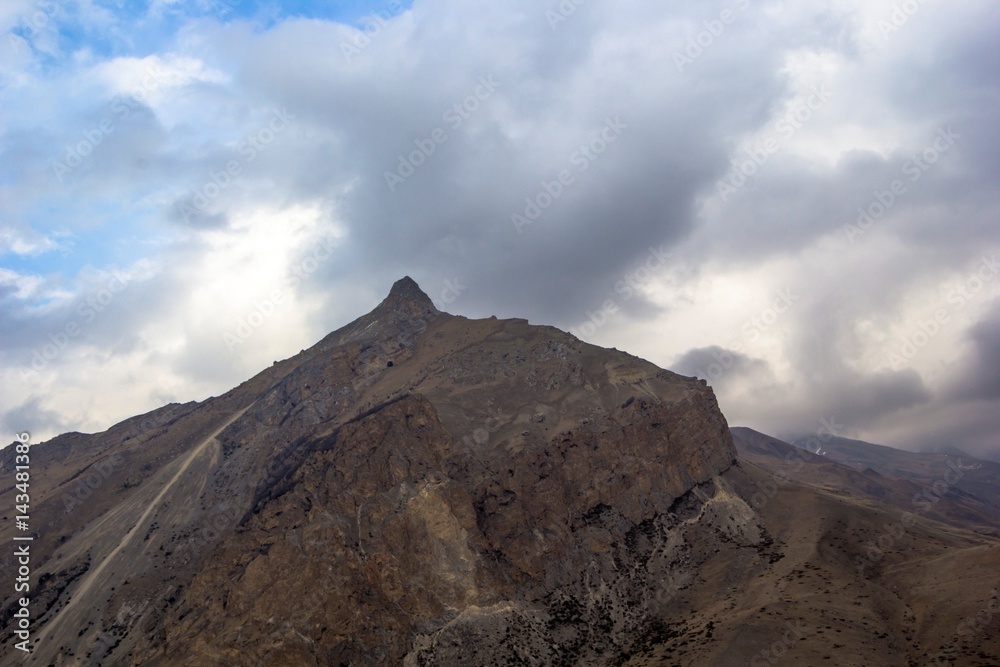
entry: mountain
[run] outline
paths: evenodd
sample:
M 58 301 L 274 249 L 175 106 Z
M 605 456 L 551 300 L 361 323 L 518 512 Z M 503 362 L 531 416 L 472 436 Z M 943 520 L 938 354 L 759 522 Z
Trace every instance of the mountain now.
M 966 494 L 973 496 L 1000 511 L 1000 463 L 976 458 L 952 447 L 936 453 L 916 453 L 885 446 L 839 437 L 826 436 L 820 444 L 825 457 L 859 470 L 872 470 L 880 474 L 902 479 L 908 479 L 922 486 L 931 487 L 945 483 L 953 494 Z M 796 440 L 793 444 L 806 447 L 810 440 Z
M 923 456 L 897 450 L 885 453 L 888 448 L 853 440 L 852 457 L 842 457 L 842 451 L 836 443 L 829 447 L 830 439 L 823 443 L 823 455 L 743 427 L 732 427 L 731 432 L 741 460 L 754 462 L 782 479 L 791 479 L 833 492 L 851 494 L 859 499 L 868 499 L 938 521 L 988 534 L 1000 535 L 1000 506 L 996 498 L 1000 486 L 981 480 L 983 476 L 994 474 L 989 468 L 995 464 L 981 462 L 967 455 L 956 457 L 941 457 L 936 474 L 931 474 L 935 467 L 924 465 Z M 881 471 L 869 466 L 877 460 L 897 460 L 897 465 L 887 466 L 880 465 Z M 838 461 L 846 459 L 855 462 L 854 467 Z M 964 489 L 975 489 L 981 496 Z
M 373 311 L 228 392 L 201 402 L 170 405 L 93 435 L 66 434 L 32 448 L 32 653 L 24 662 L 41 665 L 676 665 L 922 664 L 939 658 L 959 665 L 1000 663 L 1000 637 L 975 618 L 996 602 L 998 539 L 921 516 L 899 528 L 900 512 L 890 504 L 776 474 L 739 456 L 711 387 L 622 352 L 590 346 L 561 331 L 522 320 L 470 319 L 439 312 L 411 278 L 403 278 Z M 0 658 L 18 659 L 13 583 L 17 568 L 4 562 Z M 13 508 L 16 488 L 0 487 L 0 503 Z M 0 541 L 10 544 L 16 527 L 0 523 Z M 2 478 L 7 485 L 14 460 L 5 455 Z

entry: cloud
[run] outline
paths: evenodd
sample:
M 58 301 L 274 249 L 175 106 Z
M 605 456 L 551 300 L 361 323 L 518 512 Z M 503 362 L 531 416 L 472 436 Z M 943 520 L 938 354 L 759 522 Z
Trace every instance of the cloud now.
M 716 387 L 742 377 L 753 376 L 763 372 L 770 372 L 766 360 L 752 358 L 744 354 L 725 349 L 717 345 L 704 348 L 698 348 L 688 351 L 671 364 L 671 369 L 680 374 L 697 377 L 711 381 Z
M 42 408 L 42 399 L 38 396 L 33 396 L 25 400 L 20 404 L 4 412 L 0 417 L 0 428 L 7 437 L 2 446 L 10 444 L 14 439 L 15 434 L 27 432 L 32 434 L 33 440 L 35 435 L 30 429 L 38 425 L 44 425 L 45 430 L 54 429 L 60 433 L 72 430 L 72 423 L 65 420 L 58 412 Z
M 972 401 L 993 401 L 1000 400 L 1000 299 L 992 303 L 982 318 L 968 330 L 966 338 L 971 347 L 955 378 L 955 383 L 951 395 L 956 399 Z
M 38 429 L 97 428 L 168 401 L 215 395 L 364 312 L 403 274 L 412 274 L 432 297 L 449 294 L 448 310 L 465 315 L 524 316 L 695 374 L 731 357 L 731 368 L 713 381 L 729 420 L 776 433 L 808 431 L 832 416 L 854 435 L 904 445 L 923 441 L 932 430 L 921 414 L 937 414 L 940 423 L 973 425 L 952 435 L 986 449 L 994 387 L 995 327 L 986 305 L 1000 294 L 1000 281 L 986 281 L 958 305 L 948 300 L 969 284 L 982 255 L 996 250 L 1000 148 L 995 125 L 997 15 L 986 0 L 943 6 L 926 3 L 901 18 L 890 1 L 838 0 L 820 7 L 737 0 L 688 5 L 584 3 L 571 12 L 522 0 L 484 7 L 448 0 L 413 3 L 273 5 L 259 11 L 247 3 L 223 13 L 189 3 L 157 2 L 139 11 L 92 3 L 72 4 L 34 35 L 16 27 L 31 2 L 0 14 L 22 48 L 0 65 L 4 118 L 0 128 L 0 321 L 5 405 L 37 395 Z M 80 312 L 116 269 L 136 274 L 90 323 Z M 74 321 L 82 329 L 36 378 L 17 373 Z M 948 321 L 910 357 L 899 353 L 942 308 Z M 226 338 L 270 301 L 274 311 L 237 344 Z M 957 364 L 969 370 L 961 383 L 944 370 Z

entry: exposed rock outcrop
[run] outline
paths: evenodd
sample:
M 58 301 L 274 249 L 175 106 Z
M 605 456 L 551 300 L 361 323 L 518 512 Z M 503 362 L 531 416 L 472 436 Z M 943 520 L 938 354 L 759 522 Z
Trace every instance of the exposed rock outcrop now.
M 440 312 L 412 280 L 403 278 L 376 309 L 216 399 L 165 408 L 95 435 L 71 434 L 39 447 L 35 514 L 44 528 L 35 549 L 37 642 L 30 665 L 542 665 L 741 664 L 784 641 L 789 623 L 835 627 L 853 647 L 836 653 L 844 665 L 925 659 L 945 616 L 854 569 L 867 541 L 877 541 L 887 508 L 859 505 L 737 462 L 732 437 L 710 387 L 619 351 L 590 346 L 559 330 L 518 320 L 472 320 Z M 926 560 L 954 548 L 957 564 L 988 562 L 998 545 L 984 536 L 914 526 L 907 533 L 908 546 Z M 831 657 L 821 628 L 802 636 L 787 664 L 811 664 Z M 94 480 L 85 497 L 67 507 L 66 494 L 81 478 Z M 995 647 L 985 638 L 968 646 L 948 645 L 951 657 Z M 949 585 L 968 592 L 982 587 L 958 574 Z M 8 628 L 0 652 L 7 659 L 14 653 Z M 805 572 L 819 579 L 801 590 Z M 955 608 L 973 603 L 951 596 Z M 871 610 L 855 601 L 872 597 Z

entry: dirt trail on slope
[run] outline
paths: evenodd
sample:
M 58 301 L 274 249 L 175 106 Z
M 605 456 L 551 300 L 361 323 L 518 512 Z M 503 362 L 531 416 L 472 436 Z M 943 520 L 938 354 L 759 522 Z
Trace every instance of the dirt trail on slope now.
M 62 610 L 48 623 L 38 637 L 37 643 L 41 644 L 45 639 L 74 606 L 78 602 L 83 599 L 101 574 L 108 565 L 132 540 L 137 532 L 141 529 L 152 512 L 158 508 L 162 499 L 188 469 L 193 461 L 229 426 L 238 419 L 254 405 L 252 404 L 237 413 L 193 449 L 187 456 L 178 470 L 159 492 L 133 526 L 114 549 L 103 559 L 99 565 L 85 576 L 78 589 L 72 592 L 72 596 Z

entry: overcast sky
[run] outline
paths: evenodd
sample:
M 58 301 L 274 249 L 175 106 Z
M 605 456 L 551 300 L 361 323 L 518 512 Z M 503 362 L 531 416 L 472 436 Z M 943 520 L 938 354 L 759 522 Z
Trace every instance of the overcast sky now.
M 5 0 L 0 15 L 0 431 L 31 431 L 37 440 L 68 430 L 92 432 L 165 403 L 215 396 L 374 307 L 397 278 L 411 274 L 443 310 L 472 317 L 523 317 L 712 381 L 729 421 L 788 438 L 821 430 L 911 449 L 947 445 L 1000 456 L 1000 15 L 993 0 L 953 3 L 907 0 L 605 2 L 596 0 L 265 2 L 257 0 Z

